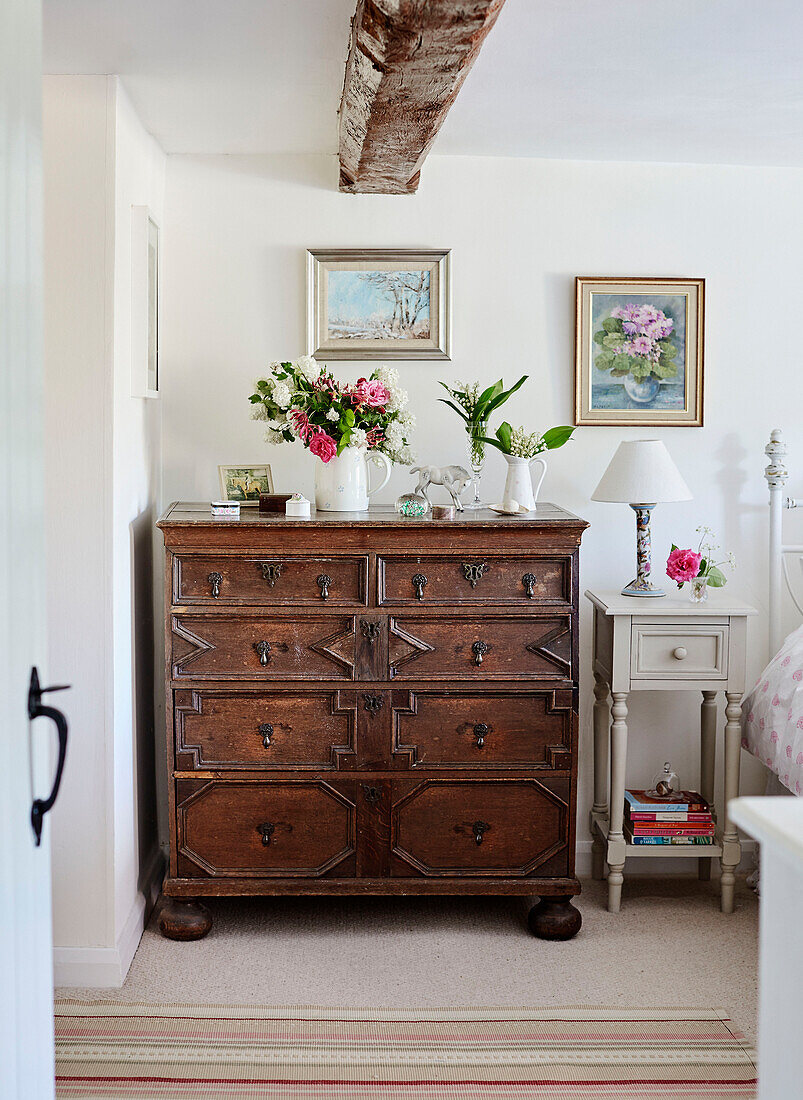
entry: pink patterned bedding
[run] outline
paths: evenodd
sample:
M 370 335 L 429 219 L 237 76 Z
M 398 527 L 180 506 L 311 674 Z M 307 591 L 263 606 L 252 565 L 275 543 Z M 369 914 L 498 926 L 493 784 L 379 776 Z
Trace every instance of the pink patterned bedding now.
M 780 650 L 765 669 L 756 685 L 744 700 L 742 710 L 742 745 L 777 775 L 781 783 L 793 793 L 799 795 L 803 794 L 803 625 L 788 636 Z

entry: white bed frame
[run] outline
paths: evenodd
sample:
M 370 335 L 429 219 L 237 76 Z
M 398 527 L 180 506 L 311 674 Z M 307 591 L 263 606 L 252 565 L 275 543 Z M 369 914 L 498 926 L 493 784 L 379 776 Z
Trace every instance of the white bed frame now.
M 764 473 L 769 489 L 770 522 L 769 529 L 769 641 L 770 659 L 778 652 L 784 639 L 784 632 L 781 612 L 783 588 L 788 589 L 799 613 L 803 616 L 803 609 L 791 584 L 788 571 L 788 559 L 795 555 L 797 560 L 803 562 L 803 545 L 783 545 L 783 510 L 803 507 L 803 501 L 784 496 L 784 487 L 789 475 L 784 461 L 788 449 L 780 430 L 776 429 L 771 432 L 770 440 L 764 451 L 769 460 Z

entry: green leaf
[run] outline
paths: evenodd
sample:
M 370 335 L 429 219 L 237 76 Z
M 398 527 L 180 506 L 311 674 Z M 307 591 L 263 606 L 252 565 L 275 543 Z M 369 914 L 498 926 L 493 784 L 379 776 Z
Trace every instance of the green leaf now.
M 632 360 L 629 356 L 623 353 L 615 355 L 614 364 L 615 370 L 626 373 L 630 373 Z
M 678 549 L 677 545 L 673 543 L 671 545 L 671 551 L 674 551 Z
M 351 432 L 348 428 L 342 435 L 337 447 L 337 455 L 339 456 L 348 445 L 351 438 Z
M 698 571 L 698 576 L 705 575 L 707 567 L 707 562 L 705 558 L 701 558 L 701 560 Z
M 606 334 L 605 329 L 601 329 L 594 333 L 593 339 L 597 344 L 602 344 L 605 338 Z
M 438 401 L 446 404 L 456 412 L 466 423 L 470 423 L 470 419 L 466 413 L 453 402 L 451 400 L 447 399 L 438 398 Z
M 570 426 L 565 425 L 551 428 L 544 432 L 542 438 L 548 450 L 556 449 L 564 445 L 571 437 L 575 429 L 574 426 Z
M 350 408 L 345 410 L 343 415 L 345 419 L 348 426 L 353 427 L 355 423 L 355 414 L 353 409 Z
M 618 333 L 609 333 L 604 337 L 602 342 L 604 347 L 613 349 L 622 346 L 622 336 Z
M 483 436 L 477 437 L 478 441 L 479 441 L 497 448 L 501 453 L 509 453 L 500 442 L 500 441 L 494 438 Z
M 719 568 L 713 565 L 708 572 L 708 584 L 712 587 L 717 588 L 725 586 L 727 582 L 725 576 Z
M 600 355 L 595 357 L 594 364 L 597 369 L 603 371 L 609 370 L 612 366 L 614 357 L 612 355 L 608 358 L 604 358 Z
M 613 368 L 611 371 L 612 377 L 624 377 L 630 374 L 629 366 L 622 368 Z
M 484 418 L 486 418 L 496 409 L 506 402 L 524 383 L 528 379 L 528 375 L 524 375 L 509 389 L 498 394 L 486 405 L 484 412 Z
M 603 329 L 608 333 L 622 332 L 622 321 L 618 318 L 608 317 L 603 320 L 602 325 Z
M 249 398 L 250 403 L 260 403 L 262 400 L 262 396 L 259 394 L 252 394 Z
M 501 445 L 505 453 L 510 453 L 513 429 L 510 423 L 506 421 L 499 425 L 495 434 Z
M 661 352 L 667 359 L 673 359 L 676 355 L 678 351 L 677 346 L 667 341 L 658 341 L 657 345 Z

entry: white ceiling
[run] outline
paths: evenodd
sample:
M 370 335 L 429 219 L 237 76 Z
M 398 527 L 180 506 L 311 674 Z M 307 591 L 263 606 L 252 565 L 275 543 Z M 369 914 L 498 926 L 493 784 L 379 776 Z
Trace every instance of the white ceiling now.
M 803 2 L 797 0 L 508 0 L 436 142 L 434 153 L 449 154 L 780 165 L 803 165 Z M 44 0 L 44 66 L 47 73 L 119 73 L 144 123 L 167 152 L 221 153 L 336 152 L 338 107 L 351 17 L 357 0 Z

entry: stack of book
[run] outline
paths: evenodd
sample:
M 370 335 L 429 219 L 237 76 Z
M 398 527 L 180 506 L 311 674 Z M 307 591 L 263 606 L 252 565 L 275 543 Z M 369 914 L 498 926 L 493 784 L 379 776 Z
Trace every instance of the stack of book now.
M 709 845 L 714 843 L 715 822 L 710 805 L 696 792 L 677 792 L 666 798 L 655 796 L 644 790 L 625 790 L 624 829 L 626 839 L 634 845 Z

